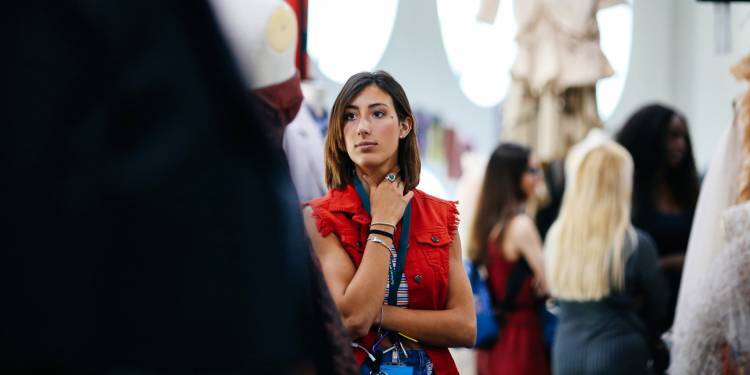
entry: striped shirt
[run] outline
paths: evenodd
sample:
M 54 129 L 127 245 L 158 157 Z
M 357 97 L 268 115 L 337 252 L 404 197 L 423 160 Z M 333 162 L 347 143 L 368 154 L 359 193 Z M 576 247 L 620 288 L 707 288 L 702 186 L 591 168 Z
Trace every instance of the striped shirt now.
M 402 273 L 401 278 L 397 292 L 397 301 L 396 306 L 401 307 L 408 307 L 408 286 L 405 273 Z M 390 259 L 391 261 L 391 266 L 389 269 L 389 273 L 396 268 L 397 255 L 395 253 L 391 253 Z M 386 285 L 384 299 L 384 304 L 388 304 L 388 298 L 390 291 L 390 281 Z

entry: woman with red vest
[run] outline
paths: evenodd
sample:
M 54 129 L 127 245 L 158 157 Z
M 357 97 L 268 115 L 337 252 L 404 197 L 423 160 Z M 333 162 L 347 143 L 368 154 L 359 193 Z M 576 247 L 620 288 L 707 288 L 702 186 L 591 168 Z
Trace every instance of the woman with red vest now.
M 455 203 L 433 197 L 417 189 L 420 167 L 414 116 L 402 87 L 387 72 L 357 73 L 346 82 L 333 105 L 325 151 L 326 167 L 326 182 L 330 189 L 324 197 L 308 202 L 304 212 L 306 228 L 331 293 L 353 340 L 352 346 L 362 373 L 421 374 L 459 374 L 447 347 L 471 347 L 474 343 L 476 328 L 472 294 L 462 263 L 460 241 L 457 233 L 458 215 Z

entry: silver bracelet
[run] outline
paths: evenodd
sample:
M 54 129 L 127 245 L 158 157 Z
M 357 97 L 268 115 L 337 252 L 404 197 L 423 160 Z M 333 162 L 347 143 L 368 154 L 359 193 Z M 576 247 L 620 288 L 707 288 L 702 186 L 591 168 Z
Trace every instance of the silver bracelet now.
M 379 238 L 372 236 L 367 239 L 368 242 L 373 242 L 379 244 L 384 247 L 389 251 L 390 255 L 394 255 L 396 252 L 394 245 L 390 245 L 388 244 L 384 241 Z

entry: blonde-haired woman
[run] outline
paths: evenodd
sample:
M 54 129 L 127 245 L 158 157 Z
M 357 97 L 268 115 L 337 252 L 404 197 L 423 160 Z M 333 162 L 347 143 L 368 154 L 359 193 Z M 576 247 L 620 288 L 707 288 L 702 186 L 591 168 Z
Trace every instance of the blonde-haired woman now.
M 546 242 L 548 284 L 551 295 L 559 301 L 560 312 L 558 329 L 553 349 L 553 374 L 648 374 L 651 356 L 649 343 L 654 342 L 665 329 L 668 287 L 658 268 L 657 253 L 651 240 L 647 235 L 633 229 L 630 221 L 633 160 L 624 148 L 608 140 L 601 140 L 593 144 L 585 144 L 572 151 L 567 167 L 569 179 L 559 216 L 549 231 Z

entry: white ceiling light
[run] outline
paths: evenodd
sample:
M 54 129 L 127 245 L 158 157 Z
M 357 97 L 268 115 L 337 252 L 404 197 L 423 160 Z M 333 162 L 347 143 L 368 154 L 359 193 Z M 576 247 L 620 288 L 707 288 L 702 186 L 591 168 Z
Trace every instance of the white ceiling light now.
M 597 83 L 597 103 L 600 115 L 605 122 L 614 111 L 619 103 L 624 86 L 628 75 L 632 36 L 632 6 L 625 4 L 621 4 L 598 11 L 597 17 L 600 30 L 600 43 L 603 51 L 615 71 L 614 76 L 601 80 Z
M 343 83 L 356 72 L 373 70 L 381 58 L 390 39 L 398 7 L 398 0 L 380 0 L 376 2 L 361 0 L 310 0 L 308 11 L 308 52 L 311 58 L 315 60 L 321 72 L 335 82 Z
M 457 78 L 464 94 L 478 106 L 489 107 L 498 104 L 506 94 L 510 81 L 510 70 L 516 54 L 516 45 L 514 39 L 516 31 L 516 25 L 511 0 L 501 1 L 496 21 L 491 25 L 477 21 L 477 12 L 479 8 L 479 0 L 437 0 L 437 6 L 443 42 L 449 64 Z

